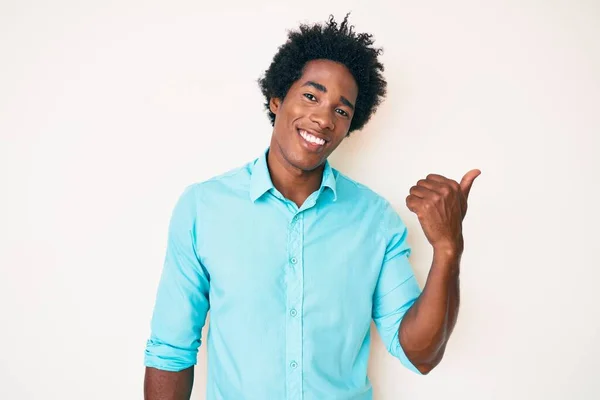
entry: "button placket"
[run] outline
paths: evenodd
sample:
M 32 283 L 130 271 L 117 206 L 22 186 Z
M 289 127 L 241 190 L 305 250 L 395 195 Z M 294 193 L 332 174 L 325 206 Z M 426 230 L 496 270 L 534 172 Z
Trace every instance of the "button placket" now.
M 298 399 L 302 398 L 302 370 L 301 366 L 302 356 L 302 318 L 300 318 L 302 306 L 303 288 L 303 213 L 301 212 L 293 217 L 289 225 L 288 234 L 288 254 L 287 254 L 289 266 L 286 270 L 286 307 L 288 311 L 288 316 L 286 326 L 286 358 L 288 369 L 286 377 L 287 398 L 291 398 Z

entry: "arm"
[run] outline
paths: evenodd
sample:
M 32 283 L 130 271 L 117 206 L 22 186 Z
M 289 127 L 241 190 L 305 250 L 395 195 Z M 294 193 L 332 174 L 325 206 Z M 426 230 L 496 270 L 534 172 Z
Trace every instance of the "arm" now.
M 167 251 L 156 298 L 151 327 L 151 336 L 146 345 L 145 361 L 144 400 L 189 400 L 191 394 L 198 348 L 201 343 L 201 331 L 205 323 L 209 307 L 209 274 L 201 263 L 196 250 L 197 217 L 195 192 L 196 186 L 190 186 L 180 197 L 173 211 L 169 227 Z
M 438 175 L 430 174 L 425 180 L 421 180 L 411 188 L 410 194 L 407 198 L 407 205 L 410 210 L 416 213 L 426 236 L 433 247 L 433 262 L 423 292 L 404 317 L 399 328 L 399 341 L 407 356 L 422 374 L 426 374 L 438 365 L 442 358 L 448 341 L 456 322 L 459 305 L 459 268 L 463 247 L 462 222 L 466 214 L 468 194 L 475 178 L 481 173 L 477 169 L 465 174 L 460 184 Z
M 408 358 L 400 344 L 398 332 L 400 324 L 407 312 L 420 296 L 421 290 L 415 277 L 409 259 L 411 250 L 407 242 L 408 231 L 400 217 L 388 202 L 382 212 L 382 224 L 380 228 L 385 244 L 385 250 L 377 283 L 374 291 L 372 317 L 380 337 L 389 354 L 400 360 L 403 365 L 417 374 L 422 374 Z
M 399 331 L 399 340 L 407 356 L 422 374 L 426 374 L 439 364 L 443 356 L 448 341 L 457 319 L 459 304 L 459 287 L 458 258 L 450 253 L 446 254 L 434 250 L 432 266 L 422 293 L 418 299 L 406 314 L 401 323 Z
M 191 395 L 194 377 L 194 366 L 178 372 L 165 371 L 150 367 L 146 367 L 144 385 L 144 398 L 148 400 L 189 400 Z

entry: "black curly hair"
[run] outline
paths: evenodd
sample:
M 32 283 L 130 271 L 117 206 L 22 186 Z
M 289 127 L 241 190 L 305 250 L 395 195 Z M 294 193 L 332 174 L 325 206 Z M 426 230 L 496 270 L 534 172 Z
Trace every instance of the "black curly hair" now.
M 358 86 L 358 93 L 353 117 L 348 134 L 355 130 L 360 130 L 370 118 L 385 97 L 387 84 L 383 76 L 384 66 L 377 58 L 384 50 L 372 47 L 374 40 L 371 34 L 353 32 L 354 26 L 348 26 L 348 13 L 339 27 L 332 15 L 325 24 L 315 24 L 311 26 L 302 23 L 297 31 L 289 31 L 287 43 L 280 46 L 264 76 L 257 81 L 266 100 L 265 106 L 272 125 L 274 125 L 275 117 L 269 107 L 270 98 L 278 98 L 283 99 L 294 82 L 301 77 L 305 66 L 308 61 L 320 59 L 326 59 L 340 63 L 346 66 L 353 76 Z

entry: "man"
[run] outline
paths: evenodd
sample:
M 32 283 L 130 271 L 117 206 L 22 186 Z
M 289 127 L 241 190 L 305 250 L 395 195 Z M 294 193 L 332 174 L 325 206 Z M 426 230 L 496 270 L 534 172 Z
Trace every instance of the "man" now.
M 459 260 L 463 250 L 462 221 L 466 213 L 468 192 L 479 170 L 467 172 L 460 183 L 432 173 L 411 188 L 405 204 L 415 213 L 434 251 L 432 266 L 422 292 L 410 267 L 406 227 L 386 200 L 332 168 L 326 159 L 350 133 L 363 127 L 385 95 L 386 84 L 371 35 L 354 33 L 346 18 L 339 26 L 332 17 L 325 25 L 301 26 L 278 51 L 260 83 L 273 129 L 270 147 L 255 160 L 242 167 L 187 188 L 176 203 L 170 223 L 167 252 L 152 321 L 152 333 L 146 348 L 145 399 L 189 399 L 192 387 L 193 370 L 208 310 L 212 310 L 207 341 L 208 362 L 207 399 L 371 399 L 372 391 L 367 375 L 370 339 L 369 330 L 372 319 L 388 351 L 414 372 L 427 375 L 441 360 L 457 317 L 459 298 Z

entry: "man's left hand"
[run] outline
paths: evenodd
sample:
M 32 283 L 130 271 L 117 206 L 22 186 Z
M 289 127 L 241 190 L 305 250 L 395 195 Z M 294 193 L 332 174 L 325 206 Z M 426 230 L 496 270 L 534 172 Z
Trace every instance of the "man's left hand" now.
M 419 180 L 410 190 L 410 194 L 406 199 L 407 208 L 416 214 L 427 238 L 435 250 L 455 252 L 460 253 L 463 249 L 462 223 L 467 211 L 467 202 L 470 190 L 474 180 L 482 173 L 477 168 L 465 174 L 460 183 L 437 174 L 430 174 L 424 179 Z

